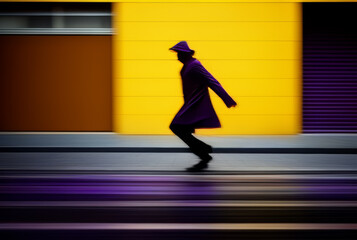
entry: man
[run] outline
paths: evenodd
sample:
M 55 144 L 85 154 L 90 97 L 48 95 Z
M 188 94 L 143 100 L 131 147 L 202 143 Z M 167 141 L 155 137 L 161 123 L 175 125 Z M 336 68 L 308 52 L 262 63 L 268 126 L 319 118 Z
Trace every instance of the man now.
M 199 171 L 208 167 L 208 162 L 213 158 L 208 154 L 212 152 L 212 147 L 199 140 L 192 135 L 197 128 L 219 128 L 221 125 L 211 102 L 208 90 L 208 87 L 212 89 L 224 102 L 228 108 L 237 106 L 237 104 L 227 93 L 220 84 L 202 65 L 197 59 L 193 58 L 194 51 L 189 48 L 186 41 L 182 41 L 169 49 L 177 52 L 178 60 L 184 64 L 180 73 L 181 75 L 184 99 L 184 104 L 174 118 L 170 125 L 170 129 L 189 146 L 191 151 L 199 157 L 202 160 L 187 170 L 192 171 Z

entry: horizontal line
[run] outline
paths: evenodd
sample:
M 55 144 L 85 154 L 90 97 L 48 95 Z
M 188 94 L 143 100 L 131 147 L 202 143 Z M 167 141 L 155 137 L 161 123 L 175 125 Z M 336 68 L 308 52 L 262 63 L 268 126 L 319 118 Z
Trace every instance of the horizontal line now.
M 40 13 L 32 12 L 33 13 L 25 12 L 9 13 L 7 12 L 0 12 L 0 17 L 7 16 L 16 16 L 23 17 L 23 16 L 48 17 L 60 16 L 67 17 L 65 16 L 74 17 L 88 17 L 86 16 L 100 17 L 104 16 L 111 17 L 112 15 L 110 12 L 106 13 L 107 12 L 100 13 L 86 12 L 88 13 L 76 12 L 67 13 L 65 12 L 38 12 Z
M 233 96 L 231 95 L 232 98 L 236 98 L 238 99 L 243 97 L 252 98 L 257 98 L 261 97 L 266 98 L 272 97 L 270 98 L 299 98 L 303 96 L 251 96 L 253 95 L 245 96 L 242 95 L 238 96 Z M 134 97 L 139 98 L 137 97 L 148 98 L 160 98 L 164 97 L 177 98 L 182 98 L 183 96 L 184 95 L 171 96 L 173 95 L 167 96 L 156 96 L 158 95 L 152 96 L 135 95 L 132 95 L 128 96 L 113 96 L 116 97 Z M 209 96 L 212 98 L 220 98 L 217 96 Z
M 254 39 L 250 40 L 249 39 L 245 40 L 246 39 L 238 40 L 218 40 L 220 39 L 215 40 L 211 40 L 201 39 L 197 40 L 193 39 L 188 39 L 189 42 L 297 42 L 301 43 L 304 41 L 298 40 L 273 40 L 269 39 L 263 40 L 258 40 Z M 171 42 L 176 41 L 178 42 L 182 40 L 183 39 L 166 39 L 162 40 L 154 39 L 141 40 L 133 39 L 123 39 L 125 40 L 120 40 L 120 42 Z
M 356 125 L 356 118 L 352 117 L 351 118 L 341 117 L 339 118 L 338 116 L 334 117 L 327 118 L 327 117 L 322 118 L 316 117 L 303 116 L 303 120 L 305 124 L 304 125 L 309 123 L 310 120 L 312 124 L 313 123 L 317 122 L 319 124 L 323 122 L 328 123 L 331 121 L 335 121 L 335 122 L 340 124 L 343 123 L 347 122 L 348 123 L 355 123 Z
M 0 229 L 3 230 L 211 230 L 209 231 L 216 230 L 324 230 L 328 231 L 333 230 L 353 230 L 357 229 L 357 224 L 353 223 L 322 223 L 324 224 L 318 223 L 170 223 L 172 224 L 164 223 L 0 223 Z
M 253 61 L 301 61 L 301 59 L 267 59 L 263 58 L 257 59 L 209 59 L 201 58 L 198 60 L 209 61 L 248 61 L 246 60 Z M 179 61 L 176 59 L 168 59 L 170 58 L 164 59 L 143 59 L 145 58 L 137 59 L 118 58 L 114 60 L 121 61 L 121 60 L 130 61 Z
M 175 20 L 169 21 L 156 20 L 150 21 L 145 20 L 137 21 L 129 21 L 115 20 L 114 23 L 119 23 L 117 24 L 124 23 L 284 23 L 289 22 L 296 23 L 300 23 L 303 21 L 263 21 L 265 20 L 259 21 L 236 21 L 195 21 L 179 21 Z
M 298 80 L 302 79 L 298 77 L 292 78 L 254 78 L 240 77 L 242 78 L 236 77 L 237 78 L 231 77 L 219 77 L 219 79 L 234 80 L 240 79 L 241 80 Z M 176 80 L 181 79 L 180 76 L 176 76 L 178 77 L 146 77 L 148 78 L 142 77 L 138 77 L 134 78 L 132 77 L 124 77 L 126 78 L 121 77 L 117 77 L 114 79 L 135 79 L 146 80 L 148 79 L 153 80 L 157 79 L 164 80 L 168 79 L 172 80 Z M 321 82 L 327 81 L 328 82 L 337 81 L 336 78 L 330 79 L 320 79 L 315 78 L 307 80 L 312 83 L 316 83 L 318 84 Z M 350 82 L 354 83 L 355 80 L 352 78 L 348 79 L 344 79 L 343 81 Z M 337 84 L 333 82 L 332 84 Z
M 37 132 L 31 131 L 27 132 L 21 131 L 12 131 L 10 132 L 0 132 L 0 136 L 2 135 L 15 134 L 13 135 L 20 134 L 31 134 L 29 135 L 36 134 L 41 134 L 48 135 L 57 134 L 64 135 L 68 134 L 79 135 L 91 134 L 92 135 L 118 135 L 118 133 L 114 132 L 80 132 L 76 131 L 70 132 L 64 132 L 46 131 L 35 131 Z
M 295 114 L 243 114 L 239 113 L 235 114 L 231 113 L 233 114 L 219 114 L 219 116 L 239 117 L 256 116 L 299 116 L 301 115 L 297 113 Z M 149 115 L 145 113 L 139 113 L 137 114 L 116 114 L 116 116 L 147 116 L 145 117 L 152 116 L 172 116 L 173 119 L 174 115 L 168 114 L 151 114 Z M 238 110 L 239 108 L 239 104 L 237 108 Z M 230 110 L 233 111 L 233 109 Z M 206 128 L 209 129 L 211 128 Z M 177 110 L 179 110 L 178 108 Z M 310 114 L 312 114 L 311 112 Z M 320 112 L 319 114 L 321 114 Z
M 110 36 L 113 34 L 111 33 L 91 33 L 87 32 L 73 33 L 48 33 L 50 32 L 44 33 L 36 33 L 30 32 L 26 33 L 22 32 L 12 33 L 1 33 L 0 31 L 0 36 L 11 35 L 20 35 L 18 36 L 25 35 L 30 35 L 37 36 L 41 35 L 48 36 L 85 36 Z
M 182 98 L 183 101 L 183 95 L 173 96 L 162 96 L 154 95 L 156 96 L 148 95 L 143 95 L 139 96 L 133 95 L 115 95 L 112 97 L 119 98 L 153 98 L 151 99 L 160 98 Z M 241 96 L 237 97 L 235 96 L 231 96 L 232 98 L 237 99 L 238 99 L 238 108 L 239 106 L 239 100 L 243 98 L 302 98 L 302 96 Z M 213 99 L 219 99 L 219 97 L 217 96 L 210 96 L 212 100 Z M 261 114 L 264 115 L 266 114 Z M 331 102 L 333 102 L 332 100 Z M 220 113 L 219 115 L 221 115 Z
M 256 201 L 252 200 L 246 201 L 222 201 L 216 200 L 212 201 L 206 200 L 182 200 L 178 201 L 172 200 L 174 201 L 0 201 L 0 207 L 357 207 L 357 201 Z
M 0 147 L 0 152 L 130 152 L 137 153 L 141 152 L 152 153 L 181 153 L 190 152 L 188 148 L 164 147 Z M 357 154 L 357 148 L 214 148 L 212 153 L 248 153 L 265 154 L 269 153 L 274 154 Z
M 234 175 L 245 176 L 261 177 L 262 175 L 267 176 L 284 176 L 294 175 L 294 177 L 306 177 L 306 175 L 321 176 L 325 176 L 334 175 L 338 176 L 345 175 L 357 175 L 357 171 L 349 169 L 333 170 L 313 170 L 309 169 L 305 170 L 269 170 L 251 171 L 253 170 L 230 171 L 226 170 L 222 171 L 217 171 L 209 170 L 204 172 L 200 172 L 189 174 L 185 171 L 181 171 L 159 170 L 151 171 L 153 170 L 47 170 L 8 170 L 0 169 L 1 176 L 5 176 L 5 174 L 12 174 L 10 175 L 18 177 L 18 174 L 27 174 L 26 177 L 30 174 L 36 174 L 36 177 L 48 177 L 50 173 L 52 177 L 55 174 L 57 174 L 55 178 L 59 176 L 65 176 L 69 174 L 75 174 L 83 176 L 87 174 L 96 175 L 100 174 L 104 175 L 110 174 L 124 176 L 139 176 L 137 175 L 146 176 L 152 176 L 153 173 L 156 176 L 172 176 L 189 177 L 191 182 L 193 177 L 198 176 L 199 180 L 203 177 L 230 176 Z
M 110 28 L 16 28 L 12 29 L 0 29 L 0 35 L 24 35 L 31 34 L 50 35 L 57 34 L 61 35 L 65 34 L 72 35 L 110 35 L 114 34 L 113 30 Z
M 261 116 L 267 116 L 267 117 L 271 116 L 280 117 L 284 116 L 291 117 L 291 116 L 296 117 L 300 117 L 300 115 L 299 113 L 293 114 L 246 114 L 236 113 L 233 113 L 229 114 L 219 114 L 219 116 L 234 117 L 242 117 Z M 115 116 L 139 116 L 146 117 L 150 116 L 153 117 L 166 116 L 166 117 L 170 116 L 174 117 L 174 115 L 168 114 L 147 114 L 144 113 L 140 114 L 115 114 Z M 232 108 L 230 111 L 234 111 Z M 210 128 L 204 128 L 207 129 L 212 129 Z M 236 108 L 239 109 L 239 106 Z M 311 114 L 315 114 L 313 113 L 308 113 Z M 320 114 L 324 114 L 322 113 L 317 113 Z M 177 110 L 179 110 L 178 108 Z M 328 115 L 330 115 L 329 113 Z
M 346 175 L 339 170 L 335 171 L 325 170 L 317 171 L 303 170 L 293 171 L 287 170 L 269 171 L 271 170 L 255 171 L 248 170 L 244 171 L 235 171 L 243 174 L 214 174 L 198 176 L 194 175 L 184 175 L 180 172 L 170 171 L 160 171 L 164 174 L 157 175 L 151 171 L 139 171 L 135 175 L 131 172 L 127 173 L 115 170 L 113 171 L 82 170 L 78 171 L 74 170 L 26 170 L 22 171 L 12 170 L 1 170 L 0 180 L 9 180 L 14 179 L 19 180 L 24 179 L 28 180 L 37 179 L 55 179 L 60 180 L 64 179 L 77 180 L 81 180 L 85 179 L 95 181 L 101 181 L 103 180 L 132 182 L 161 181 L 165 178 L 165 181 L 184 182 L 213 182 L 228 182 L 259 183 L 263 182 L 268 183 L 286 181 L 295 183 L 302 182 L 306 183 L 307 181 L 318 182 L 334 181 L 335 184 L 342 181 L 345 183 L 348 181 L 356 181 L 357 179 L 356 171 L 348 171 Z M 221 171 L 211 171 L 219 173 Z M 63 171 L 67 174 L 62 174 Z
M 319 118 L 313 121 L 312 122 L 311 118 L 307 118 L 303 117 L 304 124 L 304 128 L 308 129 L 310 127 L 320 129 L 326 128 L 333 129 L 343 129 L 350 130 L 354 129 L 357 130 L 356 123 L 357 125 L 357 118 L 346 118 L 335 120 L 329 120 L 325 118 Z M 341 128 L 341 125 L 345 125 L 343 126 Z
M 178 76 L 174 78 L 172 77 L 151 77 L 147 78 L 139 77 L 126 77 L 124 78 L 118 77 L 115 79 L 174 79 L 176 80 L 181 78 Z M 301 79 L 296 77 L 294 78 L 245 78 L 247 77 L 241 78 L 229 78 L 219 77 L 219 79 L 247 79 L 245 80 L 254 79 Z M 355 80 L 351 78 L 347 80 L 353 81 Z M 313 79 L 312 79 L 309 81 L 313 80 L 317 80 L 313 78 Z M 337 80 L 334 78 L 330 80 Z M 339 75 L 338 77 L 340 77 Z M 325 78 L 324 80 L 326 80 Z
M 301 59 L 207 59 L 201 58 L 198 60 L 211 61 L 273 61 L 271 60 L 278 61 L 301 61 Z M 178 62 L 178 60 L 176 59 L 121 59 L 119 58 L 115 60 L 118 61 L 173 61 Z
M 345 176 L 340 170 L 334 171 L 327 170 L 315 171 L 304 170 L 292 171 L 288 170 L 270 171 L 272 170 L 254 171 L 248 170 L 239 172 L 250 174 L 244 174 L 204 175 L 200 176 L 190 175 L 182 175 L 181 173 L 173 174 L 173 171 L 160 171 L 164 174 L 157 175 L 151 171 L 143 171 L 134 175 L 130 173 L 124 173 L 116 171 L 106 171 L 87 170 L 83 171 L 69 170 L 25 170 L 24 172 L 15 170 L 0 170 L 2 173 L 0 179 L 34 179 L 55 179 L 59 180 L 64 179 L 78 179 L 83 180 L 83 179 L 99 181 L 100 180 L 115 180 L 136 182 L 145 181 L 152 181 L 153 178 L 156 181 L 162 181 L 162 179 L 178 182 L 194 181 L 197 182 L 209 182 L 226 181 L 230 182 L 235 181 L 242 182 L 253 182 L 258 183 L 263 182 L 292 181 L 296 182 L 301 181 L 305 182 L 310 180 L 315 181 L 320 181 L 333 180 L 335 183 L 341 181 L 353 181 L 357 180 L 356 171 L 350 171 Z M 67 174 L 60 174 L 64 171 Z M 354 175 L 348 174 L 350 173 L 354 173 Z M 313 135 L 320 135 L 318 134 L 310 134 Z
M 205 39 L 199 40 L 195 40 L 193 39 L 189 41 L 192 42 L 239 42 L 243 41 L 252 42 L 260 42 L 265 41 L 272 42 L 270 41 L 277 42 L 298 42 L 302 43 L 304 41 L 300 40 L 273 40 L 269 39 L 265 40 L 243 40 L 245 39 L 239 40 L 218 40 L 220 39 L 214 40 Z M 175 40 L 170 39 L 168 40 L 164 40 L 156 39 L 158 40 L 146 39 L 148 40 L 134 39 L 136 40 L 131 39 L 131 40 L 126 39 L 124 40 L 120 40 L 120 42 L 171 42 L 176 40 L 174 39 Z M 176 39 L 179 41 L 180 41 L 180 39 Z
M 5 33 L 0 30 L 0 36 L 3 35 L 61 35 L 80 36 L 87 35 L 94 36 L 110 36 L 113 34 L 109 32 L 5 32 Z

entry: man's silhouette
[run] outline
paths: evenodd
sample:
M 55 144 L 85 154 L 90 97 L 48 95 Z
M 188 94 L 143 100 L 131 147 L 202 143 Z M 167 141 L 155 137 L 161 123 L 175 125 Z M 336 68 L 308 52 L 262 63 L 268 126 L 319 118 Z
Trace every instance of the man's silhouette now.
M 187 170 L 191 171 L 198 171 L 208 167 L 208 162 L 213 158 L 208 154 L 212 152 L 212 147 L 199 140 L 192 135 L 197 128 L 219 128 L 221 125 L 211 102 L 208 90 L 208 87 L 212 89 L 224 102 L 228 108 L 237 106 L 237 104 L 227 93 L 222 87 L 220 83 L 207 71 L 197 59 L 193 58 L 194 51 L 189 48 L 186 41 L 182 41 L 169 49 L 177 52 L 178 60 L 184 64 L 180 73 L 181 75 L 184 99 L 184 104 L 174 118 L 170 125 L 170 129 L 189 146 L 191 151 L 199 157 L 202 160 Z

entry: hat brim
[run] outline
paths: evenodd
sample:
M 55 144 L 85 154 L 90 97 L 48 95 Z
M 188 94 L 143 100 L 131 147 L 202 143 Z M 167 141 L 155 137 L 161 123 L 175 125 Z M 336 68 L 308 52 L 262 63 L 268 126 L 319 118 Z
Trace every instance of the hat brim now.
M 183 52 L 190 53 L 194 50 L 184 50 L 173 48 L 168 49 L 176 52 Z

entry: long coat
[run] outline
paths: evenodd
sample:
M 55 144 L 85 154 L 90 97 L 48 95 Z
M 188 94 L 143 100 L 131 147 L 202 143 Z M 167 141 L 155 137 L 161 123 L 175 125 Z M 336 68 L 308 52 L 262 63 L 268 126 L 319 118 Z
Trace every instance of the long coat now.
M 209 94 L 208 87 L 212 89 L 224 102 L 228 108 L 237 104 L 228 94 L 221 85 L 202 65 L 197 59 L 193 58 L 184 64 L 184 65 L 180 73 L 181 74 L 184 100 L 184 104 L 174 118 L 171 124 L 186 125 L 195 129 L 198 128 L 217 128 L 222 127 L 214 109 Z

